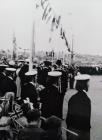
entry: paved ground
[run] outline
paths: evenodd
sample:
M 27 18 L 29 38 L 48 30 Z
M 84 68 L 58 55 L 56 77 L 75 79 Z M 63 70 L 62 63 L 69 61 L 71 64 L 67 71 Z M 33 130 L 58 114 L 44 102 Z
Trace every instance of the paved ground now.
M 102 140 L 102 76 L 92 76 L 90 82 L 90 88 L 88 94 L 89 98 L 90 96 L 91 102 L 92 111 L 91 118 L 91 127 L 92 125 L 91 132 L 91 140 Z M 68 90 L 65 97 L 64 104 L 64 108 L 63 110 L 64 114 L 64 118 L 66 117 L 68 102 L 68 101 L 72 95 L 76 93 L 76 91 L 74 90 Z M 65 122 L 63 122 L 64 127 L 65 126 Z M 64 135 L 65 138 L 65 132 L 63 133 Z

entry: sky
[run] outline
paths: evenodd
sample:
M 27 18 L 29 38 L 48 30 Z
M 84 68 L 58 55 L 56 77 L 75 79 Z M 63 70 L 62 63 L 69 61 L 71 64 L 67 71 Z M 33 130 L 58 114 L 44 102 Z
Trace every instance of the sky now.
M 47 25 L 45 21 L 42 21 L 42 16 L 43 12 L 41 8 L 36 9 L 35 6 L 36 1 L 42 1 L 40 0 L 0 0 L 0 49 L 8 49 L 12 50 L 13 48 L 13 42 L 12 44 L 13 36 L 14 32 L 16 37 L 17 42 L 17 46 L 23 49 L 30 48 L 32 43 L 32 36 L 33 22 L 35 26 L 35 35 L 34 33 L 35 47 L 36 51 L 41 50 L 45 50 L 45 51 L 54 49 L 56 51 L 65 51 L 66 53 L 67 49 L 65 43 L 59 36 L 58 31 L 53 31 L 55 32 L 51 33 L 50 28 L 51 25 L 49 21 Z M 73 37 L 73 44 L 75 53 L 83 54 L 102 55 L 102 38 L 101 40 L 102 34 L 102 1 L 100 0 L 49 0 L 50 4 L 53 9 L 55 15 L 59 16 L 60 14 L 61 18 L 61 23 L 66 33 L 68 42 L 69 42 L 70 47 L 71 49 L 72 43 L 72 35 Z M 53 38 L 52 39 L 52 41 L 49 45 L 49 37 Z

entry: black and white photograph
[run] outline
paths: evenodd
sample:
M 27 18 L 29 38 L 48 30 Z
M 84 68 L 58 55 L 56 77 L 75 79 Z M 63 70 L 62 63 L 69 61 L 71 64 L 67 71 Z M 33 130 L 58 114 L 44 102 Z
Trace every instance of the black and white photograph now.
M 0 140 L 102 140 L 102 91 L 102 0 L 0 0 Z

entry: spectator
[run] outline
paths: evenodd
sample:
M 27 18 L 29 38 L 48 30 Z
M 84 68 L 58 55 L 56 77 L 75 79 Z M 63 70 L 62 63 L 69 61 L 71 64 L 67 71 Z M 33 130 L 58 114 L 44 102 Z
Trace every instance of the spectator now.
M 26 118 L 27 116 L 28 126 L 27 127 L 21 130 L 20 131 L 18 135 L 18 140 L 46 140 L 46 133 L 43 129 L 39 127 L 40 117 L 40 113 L 36 108 L 35 110 L 31 110 L 27 113 Z

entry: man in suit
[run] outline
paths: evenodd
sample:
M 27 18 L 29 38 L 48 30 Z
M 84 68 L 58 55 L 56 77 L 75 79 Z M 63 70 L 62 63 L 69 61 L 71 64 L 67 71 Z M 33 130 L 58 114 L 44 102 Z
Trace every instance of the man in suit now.
M 66 120 L 67 128 L 78 133 L 79 136 L 78 137 L 76 136 L 72 136 L 74 135 L 67 134 L 67 139 L 70 140 L 90 140 L 90 132 L 91 124 L 90 126 L 91 112 L 91 102 L 88 96 L 87 95 L 88 88 L 89 86 L 89 82 L 90 76 L 88 75 L 82 74 L 84 75 L 80 74 L 79 75 L 75 77 L 76 81 L 76 89 L 78 92 L 69 99 L 68 106 L 68 110 Z
M 43 129 L 39 127 L 40 117 L 40 113 L 36 108 L 35 110 L 31 110 L 27 113 L 26 118 L 27 116 L 28 126 L 27 127 L 21 130 L 20 131 L 18 135 L 18 140 L 46 140 L 46 133 Z

